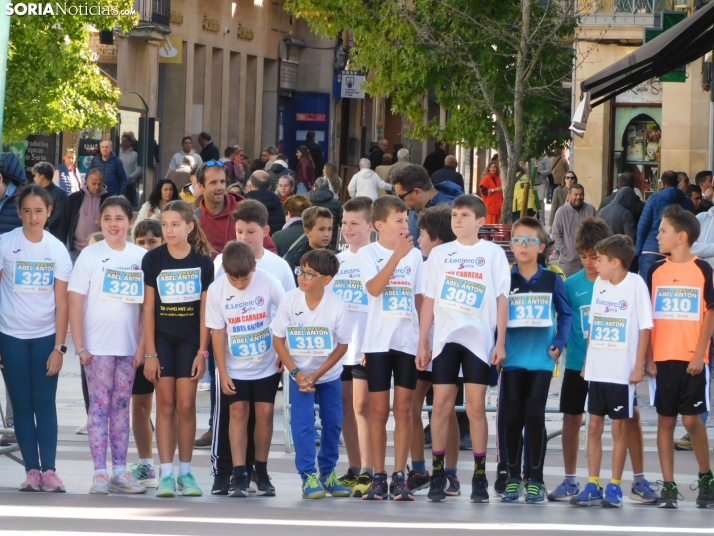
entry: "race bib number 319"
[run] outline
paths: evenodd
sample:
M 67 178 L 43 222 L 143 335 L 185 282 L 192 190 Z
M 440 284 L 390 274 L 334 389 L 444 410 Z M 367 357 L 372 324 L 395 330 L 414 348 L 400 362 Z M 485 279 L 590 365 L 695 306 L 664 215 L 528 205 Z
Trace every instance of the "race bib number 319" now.
M 163 270 L 157 278 L 157 287 L 162 303 L 181 303 L 199 301 L 201 294 L 201 267 L 197 268 L 187 269 Z
M 512 328 L 525 327 L 552 327 L 551 309 L 552 303 L 552 294 L 548 293 L 529 293 L 527 294 L 516 294 L 509 296 L 508 300 L 509 308 L 509 316 L 507 326 Z
M 444 281 L 438 303 L 442 307 L 452 309 L 464 313 L 478 315 L 482 305 L 486 288 L 484 285 L 465 278 L 451 275 L 446 275 Z
M 55 263 L 54 261 L 23 261 L 19 260 L 15 262 L 14 292 L 23 293 L 44 293 L 53 291 Z
M 653 319 L 686 320 L 695 321 L 699 321 L 700 317 L 700 303 L 701 289 L 694 287 L 685 287 L 663 286 L 656 289 L 654 308 L 653 315 Z
M 143 272 L 140 270 L 127 270 L 105 269 L 100 298 L 106 300 L 118 301 L 126 303 L 139 304 L 144 302 L 144 293 Z
M 286 331 L 289 350 L 292 356 L 306 357 L 319 356 L 325 357 L 329 356 L 333 348 L 331 331 L 326 327 L 314 326 L 289 326 Z

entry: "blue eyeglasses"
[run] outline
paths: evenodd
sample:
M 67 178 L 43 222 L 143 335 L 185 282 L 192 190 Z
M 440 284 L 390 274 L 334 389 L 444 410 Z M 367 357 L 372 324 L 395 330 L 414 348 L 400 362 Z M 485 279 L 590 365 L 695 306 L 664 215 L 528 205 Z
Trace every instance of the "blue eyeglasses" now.
M 530 236 L 528 237 L 523 237 L 517 236 L 511 238 L 511 243 L 515 246 L 520 246 L 524 244 L 528 246 L 535 246 L 541 244 L 540 238 Z
M 216 166 L 221 167 L 225 167 L 223 162 L 215 160 L 211 160 L 204 163 L 205 168 L 206 167 L 212 167 Z

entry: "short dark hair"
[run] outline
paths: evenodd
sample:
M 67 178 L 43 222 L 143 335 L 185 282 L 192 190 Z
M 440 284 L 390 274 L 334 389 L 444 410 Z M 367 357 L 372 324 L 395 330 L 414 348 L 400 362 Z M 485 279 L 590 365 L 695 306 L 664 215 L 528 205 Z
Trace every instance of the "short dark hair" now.
M 134 240 L 145 236 L 150 233 L 154 236 L 163 240 L 162 227 L 160 221 L 151 218 L 147 218 L 135 224 L 133 231 Z
M 34 183 L 31 183 L 23 187 L 18 196 L 16 205 L 18 208 L 18 212 L 22 207 L 23 201 L 30 196 L 35 196 L 40 198 L 48 209 L 52 206 L 52 198 L 46 189 Z
M 92 175 L 99 175 L 101 178 L 103 182 L 104 179 L 104 175 L 103 171 L 99 168 L 92 168 L 87 171 L 87 172 L 84 179 L 85 183 L 89 178 Z
M 184 136 L 181 141 L 182 145 L 184 141 L 187 140 L 187 139 L 192 141 L 192 137 L 190 136 Z
M 598 254 L 604 255 L 611 259 L 617 259 L 621 262 L 623 269 L 628 270 L 635 256 L 635 246 L 633 240 L 628 235 L 614 235 L 600 241 L 596 244 L 595 249 Z
M 300 195 L 294 195 L 285 200 L 283 204 L 284 210 L 285 212 L 290 214 L 291 217 L 302 217 L 303 212 L 312 205 L 309 199 L 306 195 L 298 194 Z M 285 178 L 286 176 L 280 177 Z
M 451 207 L 444 202 L 420 212 L 417 224 L 419 229 L 427 233 L 432 241 L 439 239 L 444 243 L 451 242 L 457 239 L 451 227 Z
M 106 198 L 100 207 L 100 219 L 105 211 L 109 208 L 113 206 L 119 207 L 124 213 L 127 217 L 129 221 L 133 220 L 134 218 L 133 208 L 130 202 L 124 197 L 117 195 Z
M 511 232 L 512 235 L 515 235 L 516 230 L 520 227 L 525 227 L 536 231 L 539 239 L 542 244 L 548 245 L 546 233 L 542 225 L 536 218 L 532 217 L 524 217 L 519 219 L 513 224 Z
M 361 212 L 366 222 L 371 222 L 371 209 L 373 202 L 371 198 L 364 196 L 357 196 L 347 201 L 343 206 L 343 212 Z
M 666 170 L 661 175 L 661 181 L 665 187 L 675 187 L 678 185 L 679 181 L 677 173 L 671 170 Z
M 306 230 L 310 230 L 316 225 L 319 218 L 325 218 L 330 220 L 330 222 L 333 222 L 333 218 L 332 214 L 328 208 L 317 206 L 311 206 L 304 211 L 302 215 L 303 223 L 303 228 Z
M 226 180 L 228 179 L 227 170 L 224 165 L 219 165 L 207 166 L 205 161 L 196 171 L 197 182 L 204 186 L 205 186 L 205 174 L 208 169 L 217 169 L 222 171 Z
M 280 160 L 285 161 L 289 160 L 289 157 L 286 155 L 282 153 L 280 154 L 278 154 L 276 160 Z
M 225 148 L 224 152 L 224 156 L 225 158 L 229 158 L 232 156 L 236 153 L 236 149 L 235 146 L 229 146 Z
M 415 188 L 420 188 L 421 190 L 428 191 L 433 188 L 433 184 L 426 169 L 419 165 L 414 164 L 410 164 L 398 170 L 389 178 L 392 185 L 400 184 L 405 190 L 411 190 Z
M 604 220 L 596 217 L 588 217 L 581 222 L 576 232 L 575 239 L 575 248 L 578 253 L 584 253 L 590 251 L 595 251 L 596 246 L 600 241 L 613 235 L 612 230 Z
M 635 179 L 634 174 L 629 172 L 625 172 L 620 174 L 618 180 L 618 187 L 625 187 L 634 188 L 635 184 Z
M 257 189 L 262 190 L 270 188 L 270 178 L 261 179 L 261 178 L 252 173 L 249 178 L 251 185 Z
M 697 173 L 695 177 L 695 181 L 698 185 L 702 183 L 706 182 L 707 178 L 710 177 L 714 176 L 714 173 L 710 170 L 705 170 Z
M 576 182 L 571 186 L 571 190 L 575 189 L 582 190 L 584 194 L 584 186 L 581 184 Z
M 686 172 L 682 171 L 678 171 L 677 174 L 678 180 L 680 181 L 684 179 L 689 180 L 689 178 Z
M 200 132 L 198 136 L 203 139 L 207 141 L 211 141 L 211 135 L 204 131 L 202 132 Z
M 256 223 L 261 227 L 268 225 L 268 219 L 269 215 L 266 207 L 259 201 L 252 199 L 246 199 L 238 203 L 237 207 L 231 214 L 234 222 L 241 221 L 248 223 Z
M 300 261 L 300 267 L 309 267 L 320 275 L 333 277 L 338 273 L 340 263 L 336 256 L 332 251 L 325 249 L 319 249 L 315 250 L 312 250 L 304 254 Z
M 686 187 L 685 191 L 685 195 L 690 198 L 692 194 L 696 192 L 701 194 L 703 192 L 702 191 L 701 187 L 695 184 L 690 184 Z
M 314 140 L 316 132 L 311 130 L 307 132 L 306 136 L 306 140 Z
M 408 207 L 404 201 L 397 196 L 386 196 L 380 197 L 373 201 L 371 208 L 371 215 L 372 223 L 379 221 L 385 222 L 392 212 L 404 213 L 408 212 Z
M 255 255 L 250 246 L 244 242 L 230 241 L 223 250 L 222 263 L 225 273 L 234 278 L 245 278 L 253 272 L 256 266 L 256 262 Z
M 37 163 L 32 169 L 33 177 L 36 173 L 42 176 L 51 182 L 53 179 L 54 171 L 54 167 L 48 162 L 43 161 Z
M 670 224 L 674 228 L 676 232 L 686 232 L 689 246 L 693 245 L 700 235 L 700 224 L 696 217 L 691 213 L 683 209 L 678 205 L 669 205 L 663 210 L 662 219 L 667 219 Z
M 487 214 L 487 210 L 485 204 L 482 199 L 475 195 L 471 194 L 463 194 L 454 199 L 452 206 L 454 208 L 467 208 L 474 212 L 476 218 L 485 218 Z

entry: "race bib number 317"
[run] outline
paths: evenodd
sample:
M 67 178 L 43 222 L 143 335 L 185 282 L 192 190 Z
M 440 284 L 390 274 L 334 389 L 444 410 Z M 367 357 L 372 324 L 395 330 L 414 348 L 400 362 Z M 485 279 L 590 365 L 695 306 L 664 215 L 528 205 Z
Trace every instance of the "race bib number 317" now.
M 527 294 L 516 294 L 509 296 L 508 300 L 509 306 L 509 316 L 507 326 L 512 328 L 525 327 L 552 327 L 551 309 L 552 301 L 552 294 L 548 293 L 529 293 Z
M 329 356 L 333 348 L 331 331 L 327 327 L 313 326 L 289 326 L 286 330 L 288 346 L 292 356 L 307 357 L 318 356 L 325 357 Z
M 653 319 L 684 320 L 699 321 L 700 317 L 700 303 L 701 289 L 694 287 L 685 287 L 661 286 L 656 289 L 654 308 L 653 315 Z
M 157 287 L 162 303 L 180 303 L 191 302 L 200 300 L 201 292 L 201 267 L 188 269 L 162 270 L 157 279 Z
M 15 262 L 14 292 L 23 293 L 44 293 L 53 291 L 55 263 L 54 261 L 29 261 L 19 260 Z
M 143 303 L 144 299 L 144 293 L 143 272 L 140 270 L 127 270 L 105 269 L 100 298 L 106 300 L 118 301 L 126 303 L 139 304 Z

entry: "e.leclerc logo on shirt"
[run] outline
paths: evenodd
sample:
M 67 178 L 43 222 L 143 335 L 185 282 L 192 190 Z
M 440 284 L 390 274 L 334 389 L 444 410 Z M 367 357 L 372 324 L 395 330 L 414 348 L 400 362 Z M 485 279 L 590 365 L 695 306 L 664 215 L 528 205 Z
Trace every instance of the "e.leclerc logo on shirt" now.
M 265 299 L 261 296 L 258 296 L 255 300 L 256 305 L 261 306 L 265 303 L 264 300 Z
M 133 265 L 132 265 L 131 269 L 134 270 L 140 270 L 140 266 L 136 264 L 135 264 Z
M 478 257 L 476 260 L 476 264 L 477 266 L 481 266 L 485 265 L 485 259 L 482 257 Z
M 410 275 L 412 271 L 410 266 L 406 266 L 408 267 L 405 267 L 405 273 L 408 275 Z
M 621 300 L 618 305 L 621 311 L 622 310 L 626 310 L 628 305 L 626 301 L 625 300 Z

